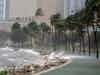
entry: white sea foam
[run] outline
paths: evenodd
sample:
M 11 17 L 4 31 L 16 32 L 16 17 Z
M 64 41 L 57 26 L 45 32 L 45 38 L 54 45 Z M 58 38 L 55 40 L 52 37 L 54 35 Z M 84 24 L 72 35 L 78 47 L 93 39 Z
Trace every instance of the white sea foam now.
M 0 56 L 8 57 L 8 54 L 3 54 Z
M 15 59 L 13 58 L 8 58 L 8 61 L 15 61 Z
M 19 49 L 20 52 L 23 52 L 33 54 L 39 56 L 40 54 L 40 53 L 35 51 L 31 49 Z
M 0 48 L 1 50 L 10 51 L 14 51 L 14 49 L 7 46 L 6 47 Z

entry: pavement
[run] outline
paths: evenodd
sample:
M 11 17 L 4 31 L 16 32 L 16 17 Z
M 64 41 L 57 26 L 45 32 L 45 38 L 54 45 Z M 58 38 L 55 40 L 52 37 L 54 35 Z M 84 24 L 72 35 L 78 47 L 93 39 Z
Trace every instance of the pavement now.
M 82 56 L 75 54 L 77 55 L 70 54 L 68 54 L 66 55 L 72 59 L 72 63 L 69 64 L 61 68 L 48 72 L 42 75 L 100 75 L 100 58 L 98 61 L 95 56 L 90 56 L 86 55 L 88 56 L 80 55 Z M 16 65 L 20 66 L 22 64 L 32 64 L 36 63 L 36 64 L 38 63 L 39 64 L 41 60 L 41 56 L 39 56 L 39 54 L 33 50 L 31 49 L 25 49 L 15 50 L 11 48 L 5 47 L 7 48 L 0 48 L 0 68 L 5 66 Z M 38 62 L 37 60 L 38 58 Z
M 73 55 L 69 55 L 72 59 L 72 63 L 69 64 L 59 69 L 51 71 L 47 73 L 41 75 L 100 75 L 100 60 L 98 60 L 93 56 L 83 56 Z

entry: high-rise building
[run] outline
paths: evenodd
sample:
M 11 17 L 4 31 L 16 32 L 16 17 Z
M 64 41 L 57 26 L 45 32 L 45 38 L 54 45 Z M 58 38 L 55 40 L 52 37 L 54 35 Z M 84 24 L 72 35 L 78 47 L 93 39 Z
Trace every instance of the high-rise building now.
M 67 17 L 69 15 L 76 13 L 76 12 L 81 10 L 85 5 L 85 0 L 36 0 L 38 1 L 37 4 L 37 8 L 42 8 L 44 12 L 47 16 L 49 16 L 56 13 L 60 13 L 63 17 Z
M 22 23 L 22 25 L 27 24 L 27 22 L 32 21 L 34 18 L 40 22 L 44 22 L 44 21 L 48 23 L 50 23 L 50 19 L 49 19 L 51 15 L 58 13 L 60 13 L 62 16 L 63 17 L 65 18 L 70 15 L 73 14 L 78 11 L 82 8 L 84 7 L 85 0 L 0 0 L 0 28 L 3 29 L 7 30 L 11 31 L 10 30 L 12 23 L 14 23 L 16 20 Z M 32 17 L 34 16 L 36 11 L 38 8 L 42 8 L 42 9 L 44 16 L 42 17 Z M 4 20 L 6 21 L 1 21 Z
M 38 1 L 37 4 L 37 8 L 42 8 L 44 12 L 44 13 L 46 16 L 50 16 L 54 14 L 59 13 L 63 16 L 64 14 L 64 0 L 36 0 Z
M 9 18 L 20 17 L 27 17 L 34 16 L 34 14 L 37 8 L 36 5 L 37 7 L 36 2 L 38 0 L 9 0 Z
M 57 13 L 60 13 L 63 18 L 64 16 L 64 0 L 57 0 L 56 4 L 57 2 L 56 10 L 57 8 Z
M 0 0 L 0 20 L 4 20 L 6 17 L 6 0 Z
M 56 13 L 60 13 L 63 17 L 67 17 L 67 16 L 72 14 L 81 9 L 84 5 L 85 0 L 0 0 L 0 20 L 5 20 L 6 18 L 11 19 L 9 18 L 24 17 L 29 17 L 34 16 L 36 11 L 38 8 L 42 8 L 43 12 L 45 16 L 49 17 L 54 14 Z
M 83 8 L 85 7 L 85 1 L 87 0 L 56 0 L 60 2 L 56 3 L 58 4 L 57 8 L 58 8 L 59 11 L 60 9 L 60 13 L 65 17 L 66 17 L 75 13 L 79 11 Z
M 79 11 L 83 8 L 85 7 L 85 1 L 87 0 L 64 0 L 64 16 L 67 17 L 69 15 L 71 15 L 77 12 L 78 11 Z
M 42 8 L 42 9 L 44 13 L 44 15 L 49 16 L 55 13 L 56 13 L 56 0 L 36 0 L 38 1 L 37 4 L 37 8 Z

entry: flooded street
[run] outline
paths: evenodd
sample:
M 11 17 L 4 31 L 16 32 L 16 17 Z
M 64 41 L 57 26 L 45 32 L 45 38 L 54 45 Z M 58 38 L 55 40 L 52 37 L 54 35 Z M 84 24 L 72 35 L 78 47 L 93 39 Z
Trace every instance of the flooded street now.
M 14 49 L 6 47 L 7 48 L 0 48 L 0 67 L 8 66 L 13 65 L 17 65 L 18 66 L 22 64 L 27 64 L 27 63 L 29 64 L 34 63 L 38 63 L 36 61 L 37 59 L 41 59 L 41 56 L 40 58 L 39 53 L 34 51 L 35 50 L 29 49 L 20 49 L 16 51 Z

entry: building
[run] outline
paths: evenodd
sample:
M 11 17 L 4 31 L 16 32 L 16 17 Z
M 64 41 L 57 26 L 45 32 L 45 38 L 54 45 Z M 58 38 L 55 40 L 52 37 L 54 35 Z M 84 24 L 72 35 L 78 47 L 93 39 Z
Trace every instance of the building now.
M 0 0 L 0 20 L 2 21 L 3 20 L 7 20 L 12 19 L 18 17 L 22 17 L 20 18 L 24 17 L 27 17 L 34 16 L 34 14 L 37 8 L 36 7 L 36 1 L 38 0 Z
M 25 17 L 29 17 L 34 16 L 34 14 L 37 8 L 36 5 L 36 1 L 38 0 L 9 0 L 9 18 L 22 17 L 20 18 Z
M 6 0 L 0 0 L 0 20 L 4 20 L 6 17 Z
M 85 7 L 85 1 L 87 0 L 64 0 L 64 17 L 66 17 L 75 13 L 78 11 L 79 11 L 83 8 Z
M 42 8 L 43 11 L 45 16 L 49 17 L 54 14 L 57 13 L 62 13 L 60 14 L 64 17 L 68 17 L 67 16 L 76 12 L 77 11 L 78 11 L 83 7 L 84 7 L 85 0 L 0 0 L 0 20 L 8 19 L 12 19 L 18 17 L 24 18 L 26 17 L 30 17 L 34 16 L 36 11 L 38 8 Z
M 85 7 L 85 1 L 87 0 L 37 0 L 37 8 L 42 8 L 45 14 L 46 15 L 50 17 L 52 14 L 59 13 L 63 16 L 61 17 L 65 17 L 64 18 L 70 15 L 75 13 L 75 12 L 79 11 L 83 8 Z
M 42 8 L 44 12 L 45 15 L 49 17 L 54 14 L 59 13 L 61 13 L 62 17 L 64 15 L 63 11 L 64 13 L 64 0 L 37 0 L 37 8 Z
M 57 4 L 56 1 L 58 0 L 36 0 L 38 1 L 37 4 L 37 8 L 42 8 L 42 9 L 44 13 L 44 15 L 49 16 L 55 13 L 56 13 L 56 8 Z
M 1 19 L 0 24 L 0 29 L 3 29 L 8 28 L 10 31 L 9 27 L 10 28 L 12 24 L 13 23 L 17 20 L 15 19 L 20 20 L 19 22 L 23 23 L 21 24 L 25 23 L 25 24 L 30 21 L 34 19 L 35 19 L 40 22 L 44 21 L 48 23 L 50 22 L 50 16 L 54 14 L 59 13 L 61 14 L 63 18 L 65 18 L 70 15 L 73 14 L 78 11 L 82 8 L 84 7 L 85 1 L 86 0 L 0 0 L 0 21 Z M 40 17 L 34 17 L 35 15 L 35 13 L 38 8 L 41 8 L 44 14 L 44 16 Z M 3 20 L 5 21 L 2 21 Z

